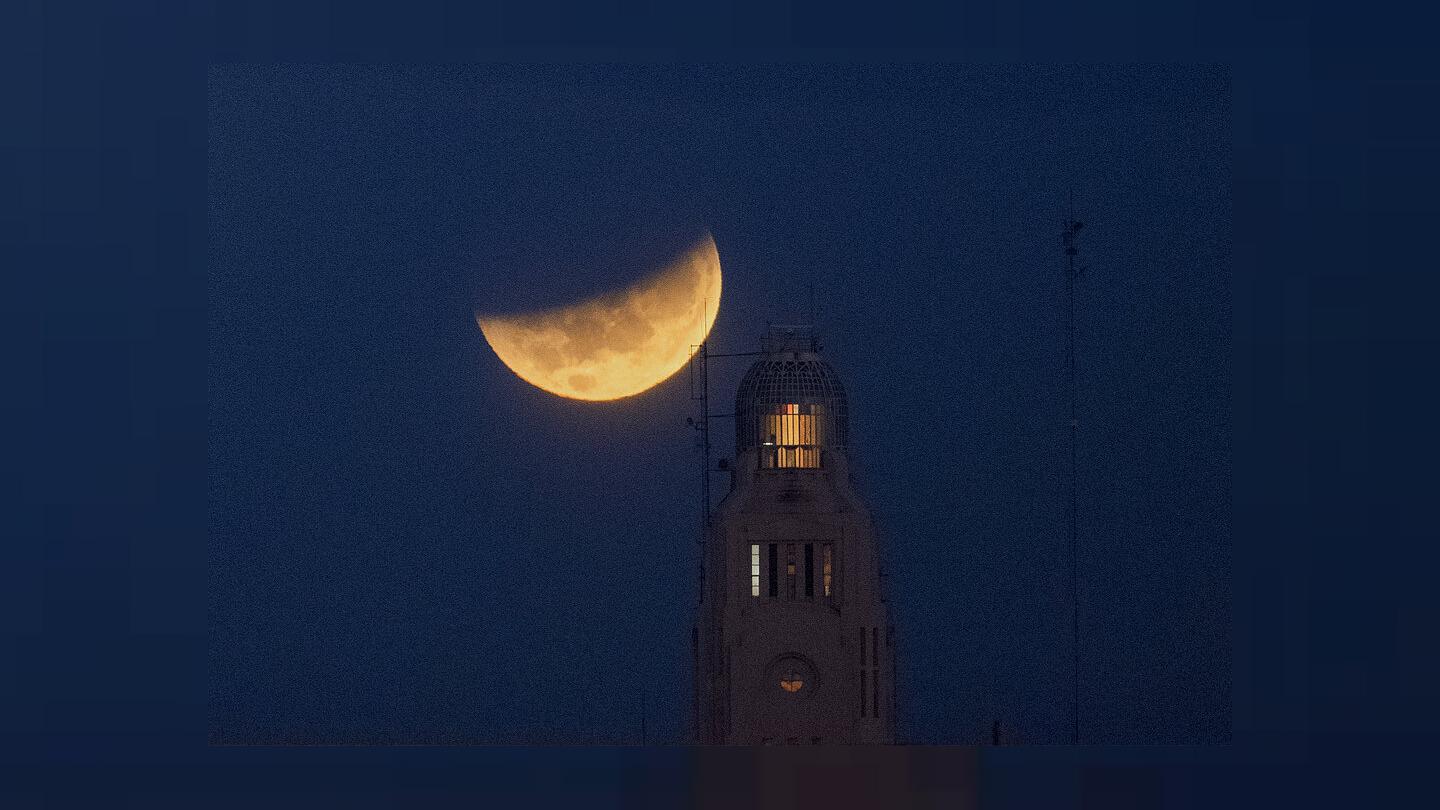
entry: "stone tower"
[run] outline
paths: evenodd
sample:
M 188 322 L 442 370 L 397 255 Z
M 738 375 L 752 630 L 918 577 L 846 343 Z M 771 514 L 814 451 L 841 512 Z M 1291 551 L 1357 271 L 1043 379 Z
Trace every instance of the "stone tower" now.
M 730 491 L 714 511 L 706 530 L 703 574 L 697 624 L 693 632 L 697 738 L 701 744 L 877 744 L 894 742 L 893 639 L 881 588 L 878 555 L 870 516 L 850 480 L 846 394 L 838 376 L 818 355 L 816 340 L 807 328 L 776 327 L 765 337 L 760 357 L 742 378 L 736 397 L 737 442 Z

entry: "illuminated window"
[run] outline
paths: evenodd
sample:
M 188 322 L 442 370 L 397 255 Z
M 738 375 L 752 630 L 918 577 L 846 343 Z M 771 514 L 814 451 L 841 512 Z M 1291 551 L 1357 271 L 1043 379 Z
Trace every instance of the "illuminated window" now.
M 823 593 L 825 597 L 831 597 L 832 591 L 833 555 L 832 544 L 823 544 Z
M 750 569 L 751 591 L 752 597 L 760 597 L 760 548 L 759 544 L 750 544 Z
M 806 599 L 813 598 L 814 592 L 814 586 L 813 566 L 814 560 L 813 547 L 813 543 L 805 543 L 804 568 L 805 573 L 804 577 L 805 585 L 804 591 Z
M 762 414 L 761 435 L 766 437 L 761 448 L 761 466 L 765 468 L 819 468 L 821 464 L 821 442 L 824 414 L 822 405 L 789 403 L 773 406 L 773 413 Z

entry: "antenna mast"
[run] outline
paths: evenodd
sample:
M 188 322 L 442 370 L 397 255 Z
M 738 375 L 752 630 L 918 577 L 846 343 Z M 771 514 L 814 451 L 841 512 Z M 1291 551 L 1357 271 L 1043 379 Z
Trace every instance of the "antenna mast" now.
M 710 453 L 711 449 L 709 427 L 708 348 L 708 336 L 699 346 L 700 360 L 701 388 L 700 399 L 701 419 L 699 423 L 702 451 L 702 533 L 709 526 L 711 493 L 710 484 Z
M 698 542 L 701 548 L 701 562 L 699 572 L 699 585 L 702 594 L 705 586 L 704 546 L 711 515 L 711 461 L 710 420 L 714 418 L 733 418 L 734 414 L 714 414 L 710 412 L 708 373 L 709 360 L 713 358 L 726 358 L 756 356 L 765 352 L 710 353 L 708 333 L 705 333 L 698 344 L 691 344 L 692 353 L 690 364 L 690 397 L 693 402 L 698 402 L 699 416 L 687 418 L 687 424 L 696 431 L 696 443 L 701 451 L 701 530 Z M 729 469 L 722 460 L 721 470 Z M 708 298 L 704 305 L 708 313 Z
M 701 557 L 698 575 L 700 593 L 703 594 L 705 585 L 705 562 L 704 557 L 705 535 L 708 529 L 710 514 L 710 459 L 708 361 L 708 333 L 702 332 L 700 343 L 692 345 L 692 354 L 690 364 L 690 399 L 699 403 L 699 419 L 687 418 L 687 423 L 697 432 L 696 442 L 701 450 L 701 529 L 698 541 L 701 551 Z M 708 312 L 708 297 L 703 304 L 702 324 L 707 322 Z
M 1084 224 L 1073 218 L 1073 191 L 1070 195 L 1070 213 L 1064 223 L 1062 234 L 1062 244 L 1066 258 L 1067 337 L 1066 346 L 1067 391 L 1069 401 L 1070 461 L 1068 521 L 1072 647 L 1072 744 L 1079 743 L 1079 639 L 1078 616 L 1077 540 L 1077 442 L 1075 337 L 1074 332 L 1074 282 L 1084 268 L 1077 269 L 1075 263 L 1077 234 Z

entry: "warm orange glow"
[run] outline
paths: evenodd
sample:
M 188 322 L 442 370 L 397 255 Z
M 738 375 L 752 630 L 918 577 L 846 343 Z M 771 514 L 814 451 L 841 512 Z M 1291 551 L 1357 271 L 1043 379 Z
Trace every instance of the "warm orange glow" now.
M 788 403 L 776 406 L 776 413 L 764 414 L 762 426 L 765 438 L 762 454 L 762 466 L 768 468 L 820 468 L 821 451 L 819 447 L 823 416 L 822 406 Z
M 691 346 L 706 339 L 718 312 L 722 286 L 720 263 L 714 241 L 708 233 L 693 248 L 652 277 L 625 290 L 562 308 L 529 314 L 493 317 L 475 316 L 485 338 L 502 361 L 522 379 L 550 393 L 581 400 L 612 400 L 638 394 L 668 379 L 687 364 Z
M 796 692 L 802 688 L 804 684 L 803 680 L 794 679 L 796 680 L 780 680 L 780 686 L 785 690 L 792 693 Z
M 765 415 L 764 426 L 768 441 L 780 446 L 818 445 L 818 426 L 819 416 L 815 414 L 801 414 L 791 409 L 797 409 L 797 405 L 789 404 L 780 407 L 787 409 L 784 413 Z

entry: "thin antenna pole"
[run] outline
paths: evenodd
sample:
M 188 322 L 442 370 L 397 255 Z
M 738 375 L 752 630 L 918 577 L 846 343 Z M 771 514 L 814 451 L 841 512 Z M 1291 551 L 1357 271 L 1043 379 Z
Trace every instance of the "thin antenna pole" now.
M 710 422 L 710 414 L 708 390 L 708 331 L 702 335 L 700 346 L 701 364 L 701 409 L 699 426 L 702 440 L 702 544 L 704 535 L 708 530 L 711 508 L 710 459 L 711 449 L 709 432 Z M 702 324 L 708 324 L 708 298 L 705 298 L 704 308 Z
M 708 402 L 708 338 L 700 344 L 701 364 L 701 412 L 700 429 L 702 440 L 702 484 L 703 488 L 702 499 L 702 532 L 708 530 L 711 494 L 710 485 L 710 445 L 709 432 L 710 412 Z
M 692 417 L 686 422 L 699 433 L 699 441 L 702 452 L 701 467 L 701 509 L 702 523 L 698 541 L 700 552 L 700 560 L 698 568 L 698 586 L 701 601 L 706 587 L 706 543 L 710 514 L 710 457 L 708 383 L 708 332 L 703 331 L 691 362 L 691 402 L 698 400 L 700 409 L 698 422 Z M 708 297 L 702 302 L 702 331 L 708 321 Z M 700 392 L 695 392 L 695 362 L 698 358 Z
M 1076 373 L 1074 323 L 1074 284 L 1077 274 L 1075 259 L 1077 252 L 1075 245 L 1076 236 L 1083 224 L 1073 217 L 1073 189 L 1070 194 L 1070 212 L 1064 224 L 1062 243 L 1066 257 L 1067 338 L 1066 344 L 1067 391 L 1069 403 L 1070 451 L 1068 527 L 1072 645 L 1072 744 L 1079 743 L 1079 654 L 1077 536 L 1077 441 L 1078 425 L 1076 409 Z

